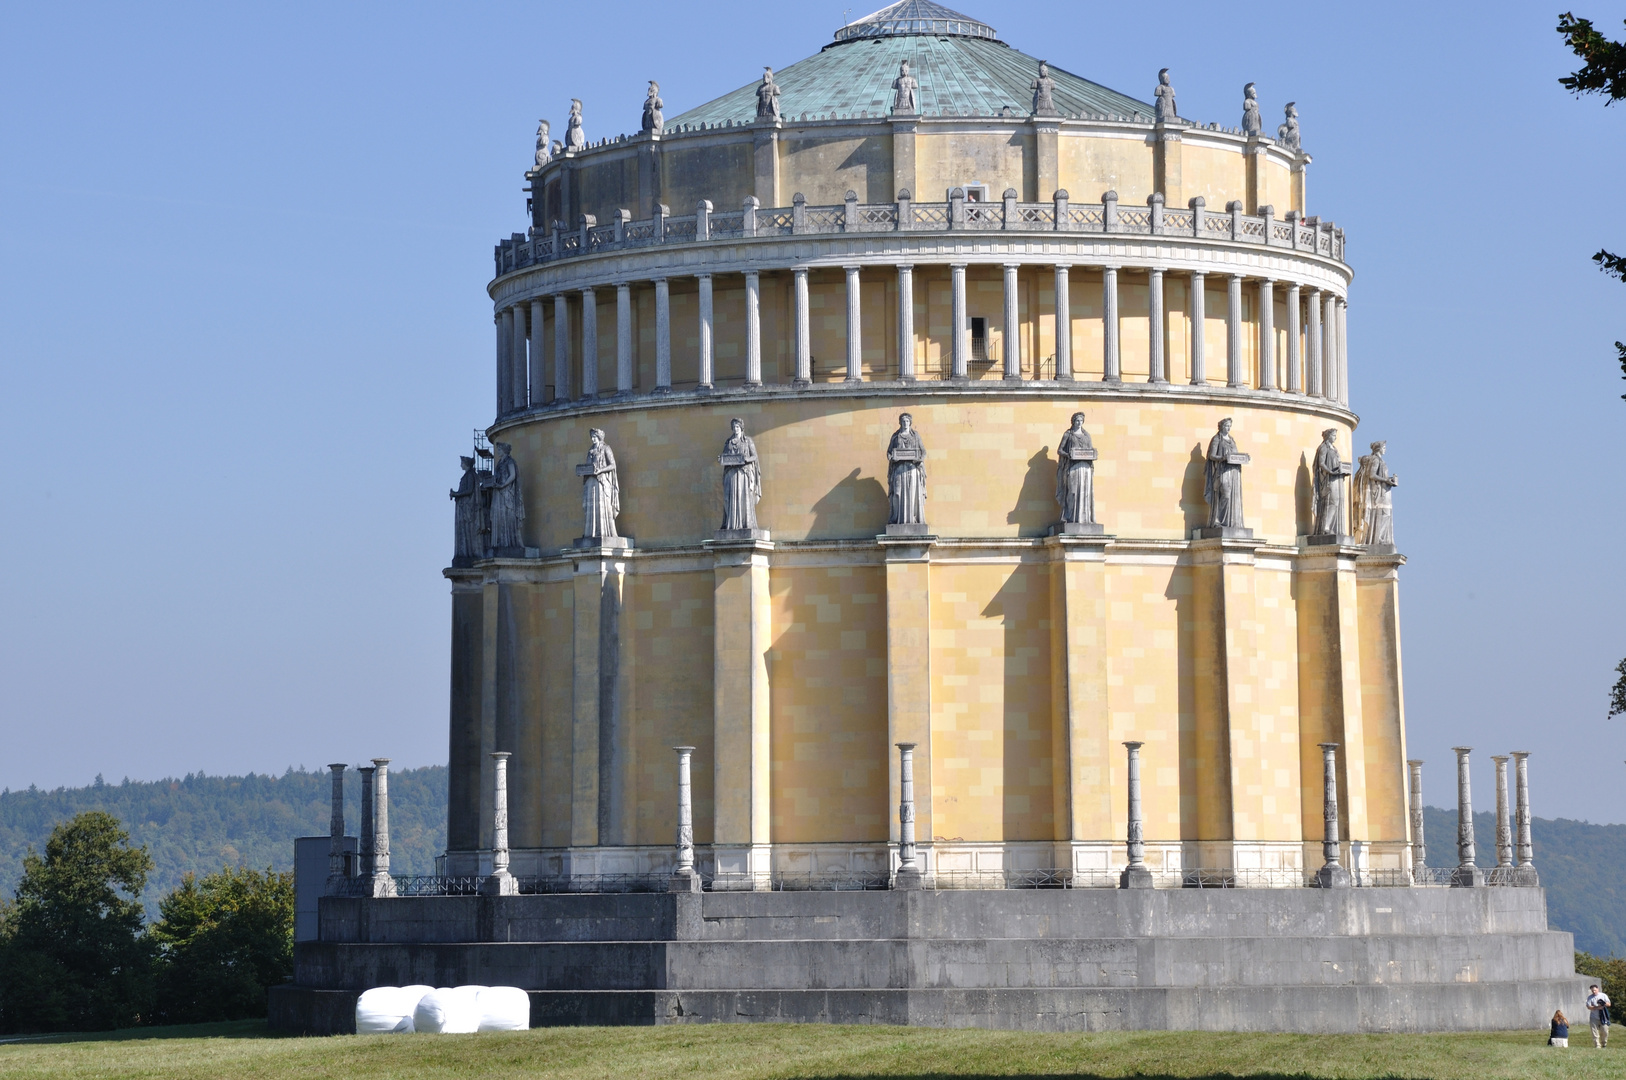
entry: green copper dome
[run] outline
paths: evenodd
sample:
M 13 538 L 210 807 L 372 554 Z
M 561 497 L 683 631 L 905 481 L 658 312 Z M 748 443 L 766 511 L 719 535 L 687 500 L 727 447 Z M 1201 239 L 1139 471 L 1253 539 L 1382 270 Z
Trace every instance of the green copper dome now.
M 997 41 L 993 27 L 927 0 L 903 0 L 844 27 L 821 52 L 775 72 L 783 120 L 868 117 L 883 118 L 890 114 L 900 62 L 907 59 L 918 82 L 920 111 L 923 116 L 1027 116 L 1032 112 L 1033 84 L 1040 60 Z M 1055 105 L 1064 116 L 1152 117 L 1154 106 L 1074 75 L 1050 62 Z M 667 120 L 668 131 L 689 126 L 753 123 L 757 115 L 757 81 Z

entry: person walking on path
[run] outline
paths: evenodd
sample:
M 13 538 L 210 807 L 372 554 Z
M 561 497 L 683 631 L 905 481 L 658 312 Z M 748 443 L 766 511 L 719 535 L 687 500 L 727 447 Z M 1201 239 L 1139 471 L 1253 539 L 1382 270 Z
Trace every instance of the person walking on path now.
M 1607 1048 L 1610 1024 L 1609 1008 L 1612 1003 L 1608 996 L 1602 992 L 1599 985 L 1593 983 L 1586 1001 L 1586 1005 L 1589 1011 L 1590 1028 L 1595 1048 Z
M 1551 1021 L 1550 1035 L 1548 1045 L 1561 1048 L 1567 1048 L 1569 1027 L 1567 1019 L 1561 1010 L 1555 1012 Z

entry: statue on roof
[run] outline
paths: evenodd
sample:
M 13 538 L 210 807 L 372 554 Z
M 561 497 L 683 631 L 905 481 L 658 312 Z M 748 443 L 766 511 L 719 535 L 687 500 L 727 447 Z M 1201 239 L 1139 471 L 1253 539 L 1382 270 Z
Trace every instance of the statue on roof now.
M 780 88 L 775 84 L 772 67 L 765 67 L 762 82 L 757 91 L 757 120 L 777 121 L 781 119 L 780 104 Z
M 1047 61 L 1040 60 L 1038 76 L 1030 85 L 1033 92 L 1033 115 L 1038 116 L 1056 116 L 1057 112 L 1053 97 L 1055 80 L 1050 76 Z
M 647 95 L 643 107 L 641 131 L 657 136 L 663 133 L 664 121 L 663 112 L 664 104 L 659 95 L 659 87 L 656 81 L 650 79 Z
M 582 122 L 582 102 L 578 99 L 571 99 L 571 103 L 564 146 L 566 151 L 579 151 L 586 148 L 586 142 Z
M 900 75 L 891 85 L 896 93 L 892 113 L 900 115 L 914 115 L 919 113 L 918 91 L 920 82 L 910 73 L 909 61 L 903 60 L 900 64 Z
M 1155 102 L 1155 120 L 1159 123 L 1166 123 L 1178 119 L 1174 90 L 1170 82 L 1169 69 L 1165 68 L 1160 70 L 1158 78 L 1159 82 L 1154 92 Z
M 1299 122 L 1295 102 L 1289 102 L 1285 107 L 1285 119 L 1278 129 L 1278 141 L 1286 148 L 1295 152 L 1301 150 Z
M 535 144 L 534 166 L 539 169 L 547 164 L 551 159 L 550 125 L 547 120 L 541 119 L 537 130 Z
M 1262 125 L 1257 98 L 1255 84 L 1249 81 L 1244 88 L 1244 95 L 1242 125 L 1242 131 L 1244 135 L 1257 136 L 1262 133 Z

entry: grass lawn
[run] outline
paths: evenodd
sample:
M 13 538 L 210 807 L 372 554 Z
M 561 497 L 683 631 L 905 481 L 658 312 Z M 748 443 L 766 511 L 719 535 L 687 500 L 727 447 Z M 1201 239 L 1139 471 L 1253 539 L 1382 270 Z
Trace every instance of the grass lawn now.
M 1582 1025 L 1568 1051 L 1547 1049 L 1543 1033 L 1329 1036 L 1174 1033 L 1039 1034 L 1003 1031 L 906 1029 L 896 1027 L 744 1024 L 645 1028 L 560 1028 L 501 1034 L 289 1038 L 269 1035 L 260 1021 L 79 1035 L 0 1045 L 0 1078 L 67 1080 L 80 1077 L 249 1078 L 400 1078 L 404 1080 L 473 1077 L 639 1078 L 717 1080 L 756 1078 L 1089 1076 L 1093 1077 L 1226 1077 L 1445 1078 L 1626 1077 L 1626 1045 L 1597 1052 Z

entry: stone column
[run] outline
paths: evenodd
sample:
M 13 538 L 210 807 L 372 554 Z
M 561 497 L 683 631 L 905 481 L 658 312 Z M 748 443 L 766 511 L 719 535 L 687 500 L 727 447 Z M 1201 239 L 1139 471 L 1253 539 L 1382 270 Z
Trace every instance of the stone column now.
M 529 391 L 528 405 L 543 405 L 544 388 L 546 381 L 546 374 L 544 370 L 544 356 L 545 302 L 542 297 L 532 298 L 530 306 L 529 375 Z
M 1475 846 L 1470 777 L 1470 759 L 1471 747 L 1453 747 L 1457 756 L 1458 776 L 1458 847 L 1459 865 L 1453 874 L 1453 887 L 1471 887 L 1484 885 L 1483 872 L 1475 864 Z
M 1144 889 L 1153 887 L 1152 876 L 1144 861 L 1144 820 L 1142 807 L 1140 758 L 1139 752 L 1143 742 L 1131 741 L 1123 743 L 1128 753 L 1128 806 L 1127 849 L 1128 863 L 1120 877 L 1120 887 L 1126 889 Z
M 714 381 L 713 310 L 713 283 L 711 274 L 701 274 L 697 276 L 698 290 L 698 387 L 704 389 L 711 389 Z
M 1531 816 L 1528 785 L 1528 762 L 1529 752 L 1511 752 L 1515 762 L 1516 830 L 1516 859 L 1519 872 L 1517 880 L 1520 885 L 1534 886 L 1539 884 L 1533 864 L 1533 849 L 1531 833 Z
M 1305 393 L 1313 397 L 1322 397 L 1322 365 L 1323 361 L 1320 292 L 1314 289 L 1307 289 L 1306 310 L 1308 319 L 1306 327 Z
M 1165 357 L 1166 324 L 1164 292 L 1164 269 L 1156 267 L 1149 270 L 1149 383 L 1159 384 L 1168 382 Z
M 334 884 L 345 877 L 345 854 L 344 849 L 345 827 L 343 774 L 347 767 L 345 763 L 333 763 L 328 766 L 331 771 L 330 851 L 329 856 L 329 893 Z
M 1349 887 L 1351 883 L 1349 871 L 1341 866 L 1337 784 L 1336 743 L 1324 742 L 1318 744 L 1323 754 L 1323 842 L 1324 864 L 1317 874 L 1317 885 L 1323 888 Z
M 966 264 L 951 264 L 951 378 L 963 380 L 968 379 L 969 339 L 969 329 L 967 321 L 966 286 Z
M 1349 402 L 1349 371 L 1347 341 L 1347 301 L 1341 297 L 1337 303 L 1337 319 L 1338 391 L 1338 401 L 1347 406 Z
M 1287 348 L 1285 360 L 1286 368 L 1285 390 L 1290 393 L 1301 393 L 1300 368 L 1302 362 L 1300 286 L 1296 283 L 1290 283 L 1286 291 L 1287 327 L 1286 340 Z
M 670 336 L 670 303 L 668 279 L 663 277 L 654 280 L 655 296 L 655 393 L 665 393 L 670 391 L 672 382 Z
M 372 759 L 375 769 L 373 793 L 374 810 L 373 818 L 372 883 L 371 895 L 378 897 L 390 897 L 396 894 L 394 882 L 390 872 L 390 859 L 388 809 L 387 767 L 390 759 L 379 758 Z
M 917 857 L 913 757 L 917 744 L 912 742 L 898 742 L 900 752 L 899 863 L 893 881 L 893 887 L 901 889 L 920 889 L 924 884 Z
M 1070 380 L 1074 378 L 1071 331 L 1069 264 L 1056 264 L 1054 268 L 1055 316 L 1055 380 Z
M 846 349 L 847 369 L 845 381 L 850 383 L 862 381 L 862 341 L 860 268 L 856 266 L 846 266 Z
M 798 267 L 793 270 L 795 355 L 795 385 L 807 386 L 811 383 L 809 273 L 808 267 Z
M 1018 273 L 1020 264 L 1006 263 L 1004 269 L 1002 348 L 1003 362 L 1003 377 L 1007 380 L 1020 380 L 1022 376 L 1019 314 Z
M 1206 317 L 1205 306 L 1205 277 L 1203 273 L 1193 272 L 1190 276 L 1190 296 L 1189 307 L 1191 328 L 1190 333 L 1190 381 L 1194 386 L 1206 383 L 1205 345 L 1203 329 Z
M 764 532 L 761 539 L 737 542 L 714 541 L 714 583 L 713 612 L 714 669 L 712 681 L 714 698 L 713 762 L 715 890 L 767 889 L 771 883 L 770 702 L 768 654 L 772 644 L 772 611 L 769 558 L 773 546 Z
M 374 782 L 375 766 L 359 766 L 357 771 L 361 774 L 360 825 L 358 841 L 357 877 L 365 881 L 370 881 L 373 874 L 373 847 L 375 838 L 374 821 Z
M 1337 316 L 1337 297 L 1330 292 L 1323 292 L 1324 314 L 1322 335 L 1323 343 L 1323 395 L 1326 399 L 1335 401 L 1339 399 L 1339 369 L 1342 361 L 1338 351 Z
M 759 271 L 745 271 L 746 343 L 746 386 L 760 386 L 762 382 L 760 326 L 760 286 Z
M 1106 266 L 1102 268 L 1103 282 L 1103 340 L 1104 344 L 1103 381 L 1113 383 L 1121 382 L 1120 338 L 1117 267 Z
M 1269 390 L 1280 389 L 1275 363 L 1273 278 L 1259 281 L 1257 299 L 1259 310 L 1259 388 Z
M 1412 866 L 1413 880 L 1417 880 L 1419 870 L 1426 866 L 1426 850 L 1424 828 L 1422 785 L 1422 771 L 1423 761 L 1411 758 L 1407 763 L 1410 775 L 1409 794 L 1409 809 L 1410 813 Z
M 511 342 L 511 387 L 510 410 L 521 411 L 525 409 L 529 400 L 528 385 L 528 333 L 526 320 L 529 305 L 522 303 L 513 307 L 514 333 Z
M 912 264 L 899 264 L 897 268 L 898 274 L 898 336 L 899 376 L 902 381 L 912 381 L 916 380 L 913 297 Z
M 513 335 L 513 308 L 504 308 L 496 314 L 497 335 L 496 356 L 496 379 L 497 415 L 505 415 L 510 411 L 512 396 L 512 368 L 510 360 Z
M 492 872 L 480 885 L 481 895 L 518 895 L 517 882 L 509 871 L 510 855 L 508 832 L 509 819 L 507 793 L 507 776 L 508 752 L 494 752 L 490 754 L 493 764 L 493 819 Z
M 633 391 L 634 371 L 633 313 L 630 287 L 630 283 L 623 282 L 616 285 L 617 307 L 617 391 L 621 394 L 629 394 Z
M 554 295 L 555 365 L 555 385 L 554 402 L 563 402 L 571 400 L 574 382 L 572 375 L 568 305 L 568 297 L 562 293 Z
M 1234 388 L 1245 387 L 1243 353 L 1242 290 L 1243 279 L 1241 275 L 1233 274 L 1228 276 L 1227 319 L 1227 385 Z
M 701 877 L 695 872 L 691 769 L 691 759 L 695 748 L 691 746 L 678 746 L 673 748 L 678 756 L 678 807 L 676 843 L 677 847 L 677 866 L 669 884 L 669 891 L 699 893 L 702 887 Z
M 582 328 L 581 397 L 590 400 L 598 397 L 598 337 L 596 296 L 593 286 L 581 289 L 582 307 Z
M 1508 756 L 1492 756 L 1495 770 L 1496 798 L 1496 845 L 1497 867 L 1511 869 L 1513 865 L 1513 838 L 1510 812 L 1508 778 Z

